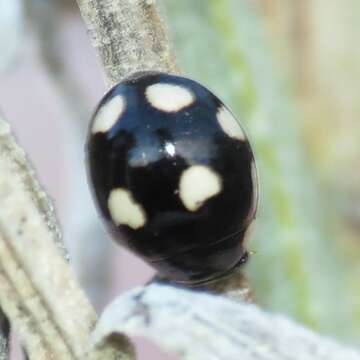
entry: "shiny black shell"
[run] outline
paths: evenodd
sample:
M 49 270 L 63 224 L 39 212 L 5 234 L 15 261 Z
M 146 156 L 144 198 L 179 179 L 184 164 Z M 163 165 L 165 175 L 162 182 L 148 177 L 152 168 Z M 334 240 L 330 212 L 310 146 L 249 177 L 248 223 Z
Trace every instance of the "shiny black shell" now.
M 177 282 L 202 282 L 218 277 L 228 272 L 246 259 L 245 239 L 248 228 L 255 215 L 257 203 L 257 185 L 256 170 L 252 150 L 242 129 L 231 113 L 215 95 L 195 81 L 182 77 L 159 73 L 139 73 L 115 86 L 102 99 L 91 121 L 87 144 L 87 155 L 89 179 L 97 205 L 113 238 L 143 258 L 163 275 Z

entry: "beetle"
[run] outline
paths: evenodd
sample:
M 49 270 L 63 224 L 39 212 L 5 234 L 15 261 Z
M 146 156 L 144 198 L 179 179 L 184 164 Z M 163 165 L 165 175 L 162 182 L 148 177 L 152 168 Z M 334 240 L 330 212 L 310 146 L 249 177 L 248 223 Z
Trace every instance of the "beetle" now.
M 94 114 L 90 124 L 87 142 L 88 175 L 95 201 L 108 230 L 115 240 L 140 256 L 164 276 L 176 282 L 196 284 L 212 280 L 230 272 L 247 259 L 246 241 L 250 225 L 255 217 L 257 206 L 257 173 L 253 151 L 243 129 L 230 111 L 221 100 L 205 87 L 193 80 L 184 77 L 157 72 L 141 72 L 133 75 L 115 86 L 103 97 Z

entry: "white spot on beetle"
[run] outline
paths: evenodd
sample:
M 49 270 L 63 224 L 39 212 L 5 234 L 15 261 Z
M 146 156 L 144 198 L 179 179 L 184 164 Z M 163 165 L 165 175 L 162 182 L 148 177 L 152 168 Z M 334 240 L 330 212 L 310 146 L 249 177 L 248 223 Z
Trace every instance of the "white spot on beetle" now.
M 110 213 L 112 219 L 116 225 L 127 225 L 134 229 L 138 229 L 144 226 L 146 222 L 146 215 L 144 210 L 140 204 L 136 203 L 130 191 L 123 188 L 118 188 L 111 191 L 108 200 L 108 206 Z
M 239 140 L 243 140 L 247 139 L 241 127 L 236 120 L 229 110 L 222 106 L 219 110 L 217 114 L 217 119 L 221 127 L 226 134 L 231 137 Z
M 157 83 L 147 87 L 145 93 L 147 99 L 151 105 L 159 110 L 167 112 L 176 112 L 190 105 L 194 102 L 195 98 L 194 94 L 188 89 L 184 87 L 178 85 L 163 83 Z
M 116 123 L 123 113 L 125 109 L 125 99 L 121 96 L 117 95 L 112 98 L 107 102 L 100 108 L 95 116 L 95 119 L 93 124 L 92 131 L 94 134 L 98 132 L 102 132 L 104 133 L 111 129 L 112 126 Z
M 222 189 L 222 182 L 220 176 L 214 171 L 207 166 L 199 165 L 194 165 L 183 172 L 180 179 L 179 188 L 179 196 L 186 208 L 191 211 L 197 211 L 206 201 L 206 200 L 218 194 Z

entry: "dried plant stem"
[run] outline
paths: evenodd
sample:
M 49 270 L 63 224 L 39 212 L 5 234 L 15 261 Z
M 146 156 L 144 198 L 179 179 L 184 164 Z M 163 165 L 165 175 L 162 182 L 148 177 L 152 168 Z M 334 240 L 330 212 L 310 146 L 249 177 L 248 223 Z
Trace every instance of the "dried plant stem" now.
M 7 123 L 0 119 L 0 200 L 2 205 L 0 209 L 0 304 L 25 343 L 30 359 L 81 359 L 86 348 L 90 332 L 95 323 L 96 314 L 76 282 L 75 278 L 66 261 L 57 248 L 54 241 L 60 239 L 56 218 L 48 199 L 36 180 L 33 171 L 29 165 L 24 152 L 15 142 Z M 105 349 L 109 359 L 116 359 L 114 350 Z M 91 359 L 102 359 L 103 354 L 99 354 Z
M 77 0 L 78 4 L 87 27 L 90 39 L 97 51 L 105 70 L 109 85 L 113 85 L 134 72 L 143 71 L 161 71 L 175 73 L 179 72 L 174 61 L 162 22 L 158 12 L 155 0 Z
M 284 316 L 266 313 L 254 305 L 235 302 L 225 298 L 205 293 L 190 291 L 171 286 L 153 284 L 133 290 L 123 295 L 108 306 L 99 321 L 93 337 L 94 344 L 120 332 L 125 332 L 134 336 L 144 336 L 178 355 L 182 359 L 209 360 L 207 359 L 244 360 L 360 360 L 360 353 L 325 337 L 319 335 L 293 322 Z
M 10 132 L 10 128 L 0 115 L 0 144 L 1 156 L 11 163 L 14 172 L 20 180 L 24 192 L 29 195 L 34 204 L 38 209 L 51 237 L 64 257 L 64 258 L 68 260 L 68 255 L 62 240 L 62 236 L 55 212 L 52 200 L 47 195 L 40 185 L 35 175 L 33 168 L 29 164 L 24 151 L 15 141 Z

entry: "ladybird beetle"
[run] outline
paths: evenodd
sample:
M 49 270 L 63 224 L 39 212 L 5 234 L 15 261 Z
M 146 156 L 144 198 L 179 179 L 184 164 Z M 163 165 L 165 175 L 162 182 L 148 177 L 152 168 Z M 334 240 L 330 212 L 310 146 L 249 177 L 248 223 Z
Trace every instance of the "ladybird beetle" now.
M 88 174 L 97 206 L 112 236 L 115 240 L 143 258 L 161 274 L 175 282 L 202 283 L 226 274 L 247 259 L 246 243 L 248 228 L 255 216 L 257 204 L 257 176 L 254 156 L 244 131 L 227 107 L 210 91 L 195 81 L 183 77 L 160 73 L 146 72 L 136 74 L 115 86 L 102 99 L 91 121 L 87 143 Z

